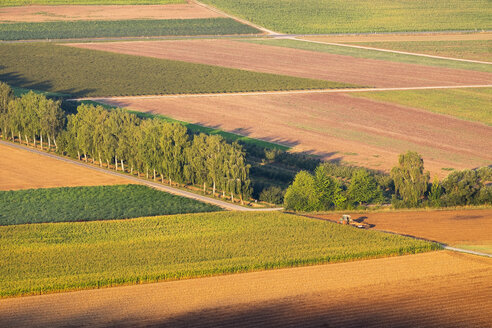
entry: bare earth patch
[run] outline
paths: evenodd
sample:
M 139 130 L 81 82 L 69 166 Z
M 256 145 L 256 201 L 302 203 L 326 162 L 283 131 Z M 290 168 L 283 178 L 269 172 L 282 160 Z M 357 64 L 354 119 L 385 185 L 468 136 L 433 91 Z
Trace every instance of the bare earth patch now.
M 492 209 L 485 209 L 481 210 L 452 210 L 418 211 L 387 212 L 375 213 L 353 214 L 352 218 L 369 224 L 374 225 L 373 229 L 395 232 L 401 234 L 405 234 L 436 241 L 452 245 L 467 244 L 492 244 Z M 316 215 L 316 216 L 333 220 L 338 220 L 340 216 L 339 214 Z
M 13 190 L 37 188 L 47 188 L 58 187 L 127 184 L 129 180 L 96 172 L 90 169 L 79 166 L 12 147 L 4 144 L 0 144 L 0 190 Z
M 176 40 L 178 41 L 124 42 L 77 44 L 68 44 L 75 47 L 108 51 L 133 55 L 144 56 L 220 66 L 263 72 L 310 78 L 349 83 L 363 86 L 384 87 L 409 87 L 432 86 L 469 85 L 479 85 L 490 84 L 492 77 L 491 73 L 434 67 L 361 58 L 280 47 L 270 46 L 227 40 Z
M 341 35 L 317 36 L 303 37 L 303 39 L 325 42 L 375 42 L 398 41 L 455 41 L 478 40 L 492 40 L 492 32 L 480 32 L 478 33 L 432 33 L 424 34 L 426 33 L 403 34 L 365 34 Z
M 409 326 L 484 327 L 489 324 L 489 311 L 492 305 L 492 259 L 441 251 L 437 252 L 398 257 L 230 275 L 180 281 L 93 290 L 0 300 L 0 315 L 4 325 L 20 327 L 33 325 L 54 327 L 78 325 L 89 326 L 129 326 L 136 327 L 154 325 L 162 327 L 246 327 L 256 326 L 269 327 L 301 326 L 306 327 L 354 327 Z
M 0 8 L 0 23 L 13 22 L 36 22 L 59 21 L 94 20 L 117 20 L 140 19 L 192 19 L 203 18 L 222 17 L 221 15 L 205 8 L 194 4 L 175 4 L 171 5 L 82 5 L 84 6 L 74 5 L 46 6 L 40 5 L 13 7 L 6 7 Z
M 353 164 L 387 171 L 397 163 L 398 154 L 411 150 L 417 151 L 423 155 L 426 168 L 438 175 L 444 175 L 442 168 L 452 167 L 458 169 L 487 165 L 492 162 L 492 128 L 482 124 L 462 120 L 417 109 L 366 99 L 353 97 L 344 93 L 330 94 L 315 93 L 310 94 L 256 95 L 228 95 L 200 97 L 174 97 L 108 100 L 103 102 L 113 105 L 130 108 L 134 110 L 167 116 L 180 120 L 197 124 L 216 127 L 231 132 L 291 146 L 294 151 L 301 151 L 319 155 L 326 159 L 339 159 Z

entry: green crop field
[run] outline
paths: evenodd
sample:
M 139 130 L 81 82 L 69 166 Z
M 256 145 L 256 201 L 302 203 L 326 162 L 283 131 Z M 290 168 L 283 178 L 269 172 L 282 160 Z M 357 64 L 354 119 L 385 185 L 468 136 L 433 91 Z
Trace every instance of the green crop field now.
M 445 0 L 375 0 L 371 1 L 363 0 L 302 0 L 203 0 L 203 2 L 217 7 L 225 11 L 277 32 L 310 34 L 331 33 L 385 32 L 404 31 L 429 31 L 490 29 L 492 25 L 491 17 L 492 7 L 489 0 Z
M 161 20 L 129 20 L 107 21 L 100 20 L 92 21 L 68 21 L 52 22 L 30 23 L 12 23 L 0 24 L 0 40 L 25 40 L 58 39 L 94 38 L 115 37 L 131 37 L 203 35 L 257 34 L 260 31 L 229 18 L 206 18 L 204 19 L 183 19 Z
M 0 44 L 0 80 L 13 86 L 69 94 L 79 97 L 87 96 L 117 96 L 194 93 L 214 93 L 310 89 L 337 88 L 351 87 L 349 84 L 301 78 L 256 72 L 168 60 L 111 53 L 102 51 L 82 49 L 46 43 L 36 43 L 34 44 Z
M 8 226 L 0 226 L 0 297 L 68 290 L 177 279 L 320 263 L 345 261 L 422 252 L 439 249 L 439 244 L 373 231 L 367 231 L 323 221 L 275 212 L 266 213 L 223 212 L 215 213 L 170 216 L 119 221 L 105 221 Z
M 250 40 L 243 40 L 241 41 L 274 46 L 285 47 L 304 50 L 322 52 L 333 54 L 344 55 L 359 58 L 364 58 L 414 64 L 459 69 L 473 70 L 487 72 L 492 72 L 492 65 L 476 63 L 464 62 L 449 60 L 402 54 L 385 52 L 374 50 L 354 48 L 334 45 L 315 43 L 305 41 L 293 40 L 252 39 Z M 359 45 L 360 43 L 355 44 Z
M 395 103 L 410 107 L 423 109 L 437 113 L 453 116 L 462 119 L 479 122 L 492 126 L 492 88 L 468 88 L 466 89 L 419 90 L 393 91 L 371 92 L 352 94 L 352 96 L 369 98 L 371 99 Z
M 492 62 L 492 40 L 463 40 L 461 41 L 411 41 L 371 42 L 358 42 L 354 45 L 358 45 L 386 49 L 401 51 L 427 54 L 431 55 L 465 59 Z
M 186 3 L 186 0 L 0 0 L 0 6 L 11 6 L 34 5 L 145 5 L 168 4 L 177 4 Z
M 102 220 L 125 219 L 143 216 L 220 211 L 219 207 L 194 200 L 156 190 L 142 185 L 117 185 L 115 186 L 72 187 L 7 191 L 0 191 L 0 225 L 12 225 L 30 223 Z

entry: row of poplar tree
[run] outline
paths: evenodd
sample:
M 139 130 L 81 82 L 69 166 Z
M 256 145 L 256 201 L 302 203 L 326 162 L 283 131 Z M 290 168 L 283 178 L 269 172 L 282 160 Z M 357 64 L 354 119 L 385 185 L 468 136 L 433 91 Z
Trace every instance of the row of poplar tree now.
M 52 141 L 58 152 L 83 160 L 123 171 L 145 175 L 154 179 L 166 180 L 170 183 L 201 185 L 205 193 L 209 186 L 215 195 L 219 190 L 224 196 L 239 197 L 241 201 L 251 195 L 249 172 L 250 167 L 246 162 L 245 153 L 238 143 L 227 143 L 221 136 L 200 134 L 192 135 L 184 125 L 171 123 L 158 119 L 142 119 L 122 109 L 108 110 L 100 106 L 83 104 L 78 107 L 76 114 L 66 116 L 59 101 L 48 99 L 44 96 L 30 92 L 20 97 L 15 97 L 8 85 L 0 83 L 0 129 L 4 138 L 15 139 L 36 145 L 38 139 L 42 147 L 45 139 L 50 150 Z

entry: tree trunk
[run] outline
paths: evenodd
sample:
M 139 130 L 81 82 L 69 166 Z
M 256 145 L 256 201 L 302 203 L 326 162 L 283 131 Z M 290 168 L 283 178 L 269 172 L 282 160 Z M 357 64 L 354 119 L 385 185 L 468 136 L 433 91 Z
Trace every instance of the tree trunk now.
M 156 178 L 156 171 L 157 170 L 153 169 L 153 179 L 155 182 Z
M 234 197 L 232 191 L 231 193 L 231 200 L 233 204 L 234 202 Z
M 124 166 L 124 162 L 121 158 L 121 164 L 122 172 L 125 172 Z
M 41 133 L 40 138 L 40 142 L 41 150 L 43 150 L 43 136 Z
M 173 179 L 169 178 L 169 185 L 172 186 L 172 180 Z
M 99 159 L 100 167 L 102 167 L 102 162 L 100 154 L 99 155 Z
M 49 136 L 50 135 L 47 135 L 48 143 L 48 151 L 52 150 L 51 149 L 51 140 Z
M 149 172 L 147 167 L 146 174 L 146 178 L 149 179 Z
M 161 183 L 164 183 L 163 174 L 160 174 L 161 178 Z
M 115 169 L 117 172 L 118 168 L 118 164 L 117 157 L 115 154 Z
M 19 143 L 22 144 L 22 141 L 21 134 L 19 131 Z
M 55 149 L 58 150 L 58 148 L 55 137 L 53 137 L 53 141 L 55 145 Z
M 106 160 L 107 164 L 107 168 L 109 169 L 110 165 L 109 160 Z
M 81 152 L 77 151 L 78 157 L 79 162 L 80 161 L 81 157 L 80 153 Z
M 131 167 L 130 174 L 133 175 L 133 164 Z
M 213 197 L 215 197 L 215 192 L 216 188 L 215 179 L 213 182 Z
M 238 196 L 240 196 L 240 199 L 241 205 L 244 205 L 244 202 L 242 193 Z
M 86 163 L 88 162 L 87 153 L 84 152 L 84 159 Z
M 28 138 L 27 135 L 25 135 L 26 145 L 29 146 Z
M 203 186 L 203 192 L 205 195 L 206 191 L 206 184 L 204 181 Z
M 33 136 L 33 143 L 35 149 L 36 147 L 36 139 L 34 134 Z

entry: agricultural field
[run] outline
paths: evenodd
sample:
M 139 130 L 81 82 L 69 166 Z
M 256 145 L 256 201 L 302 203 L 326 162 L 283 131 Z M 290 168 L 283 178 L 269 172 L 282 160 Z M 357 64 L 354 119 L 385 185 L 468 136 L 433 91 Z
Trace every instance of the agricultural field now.
M 393 91 L 371 92 L 353 93 L 353 97 L 361 97 L 400 105 L 409 107 L 422 109 L 436 113 L 443 114 L 466 120 L 483 123 L 492 127 L 492 92 L 492 88 L 468 88 L 466 89 L 419 90 Z
M 348 2 L 343 0 L 308 0 L 304 1 L 290 0 L 203 0 L 204 3 L 215 6 L 227 12 L 277 32 L 300 34 L 357 33 L 395 32 L 400 31 L 487 30 L 491 28 L 490 16 L 491 12 L 490 3 L 486 0 L 468 1 L 452 0 L 442 1 L 436 0 L 398 1 L 384 0 L 369 1 L 357 0 Z
M 463 63 L 467 68 L 479 66 L 481 70 L 490 70 L 485 72 L 420 65 L 421 58 L 416 61 L 420 64 L 411 64 L 368 58 L 358 58 L 349 53 L 335 54 L 309 50 L 295 49 L 270 45 L 264 45 L 227 40 L 175 40 L 171 41 L 91 43 L 70 45 L 82 48 L 109 51 L 124 54 L 183 61 L 260 72 L 349 83 L 362 86 L 381 87 L 407 87 L 461 85 L 478 85 L 489 84 L 492 79 L 492 73 L 490 65 Z M 292 42 L 303 45 L 309 43 L 300 41 L 280 40 L 266 41 L 275 44 L 279 42 Z M 314 44 L 315 48 L 327 46 Z M 352 52 L 349 48 L 337 47 Z M 376 52 L 378 57 L 382 52 Z
M 31 223 L 62 222 L 126 219 L 147 216 L 220 211 L 221 208 L 194 200 L 156 190 L 146 186 L 129 184 L 130 185 L 82 187 L 72 187 L 10 191 L 0 191 L 0 225 L 10 225 Z
M 371 225 L 373 229 L 387 231 L 436 241 L 457 247 L 474 248 L 477 250 L 488 251 L 491 255 L 492 243 L 492 237 L 489 232 L 492 231 L 492 209 L 464 209 L 462 210 L 438 210 L 416 211 L 378 212 L 370 213 L 353 213 L 352 218 Z M 338 220 L 340 214 L 328 214 L 315 216 L 333 220 Z
M 29 22 L 41 22 L 58 21 L 117 20 L 142 19 L 201 19 L 206 18 L 223 17 L 219 14 L 203 7 L 187 3 L 189 4 L 157 5 L 86 5 L 82 6 L 78 5 L 59 5 L 55 6 L 43 5 L 36 5 L 9 7 L 4 7 L 0 9 L 0 23 Z
M 492 40 L 469 40 L 465 41 L 404 41 L 382 42 L 360 42 L 356 45 L 366 46 L 376 48 L 400 51 L 427 54 L 437 56 L 441 56 L 464 59 L 492 62 Z
M 453 69 L 478 71 L 492 73 L 491 65 L 480 63 L 464 62 L 445 59 L 432 58 L 405 54 L 386 52 L 368 49 L 355 48 L 350 46 L 362 46 L 359 42 L 353 44 L 348 42 L 333 44 L 329 44 L 333 42 L 325 41 L 325 38 L 315 37 L 308 37 L 301 39 L 249 39 L 244 41 L 262 45 L 284 47 L 293 49 L 297 49 L 352 57 L 364 59 L 372 59 L 387 62 L 411 64 L 447 68 Z M 458 49 L 463 53 L 470 53 L 464 45 Z M 465 44 L 470 41 L 461 41 Z
M 119 0 L 0 0 L 0 6 L 16 6 L 39 5 L 112 5 L 110 4 L 119 5 L 157 5 L 178 4 L 182 4 L 186 2 L 185 0 Z
M 164 327 L 249 327 L 254 326 L 271 327 L 302 326 L 307 327 L 377 327 L 388 326 L 407 327 L 411 326 L 430 327 L 488 327 L 490 319 L 488 313 L 491 306 L 491 291 L 492 259 L 442 251 L 407 256 L 247 273 L 161 283 L 119 287 L 0 300 L 0 315 L 7 326 L 20 326 L 29 325 L 34 321 L 41 326 L 66 326 L 75 323 L 90 326 L 139 326 L 144 325 Z M 124 322 L 120 316 L 125 313 Z
M 32 44 L 0 44 L 0 55 L 2 62 L 0 69 L 0 80 L 8 83 L 14 86 L 70 94 L 77 97 L 170 94 L 240 92 L 253 91 L 307 89 L 342 88 L 351 86 L 344 83 L 333 82 L 269 74 L 168 60 L 119 54 L 44 43 Z
M 397 163 L 398 155 L 410 149 L 418 151 L 424 157 L 426 169 L 439 176 L 443 176 L 449 174 L 443 168 L 463 169 L 489 165 L 492 160 L 488 150 L 492 148 L 492 132 L 489 126 L 479 123 L 460 120 L 449 116 L 436 114 L 416 108 L 356 97 L 342 93 L 333 93 L 258 95 L 241 95 L 198 97 L 170 97 L 141 99 L 122 99 L 104 100 L 105 103 L 153 114 L 159 114 L 183 121 L 206 126 L 210 126 L 230 132 L 238 132 L 247 136 L 292 147 L 292 151 L 305 152 L 318 155 L 327 160 L 336 160 L 354 165 L 389 171 Z
M 202 19 L 176 19 L 154 20 L 145 19 L 143 20 L 118 20 L 70 21 L 27 23 L 18 23 L 0 24 L 0 40 L 31 40 L 54 39 L 100 38 L 109 37 L 137 37 L 170 36 L 209 35 L 257 34 L 259 30 L 243 24 L 229 18 L 206 18 Z
M 67 162 L 33 153 L 22 149 L 15 148 L 7 144 L 0 143 L 0 190 L 14 190 L 38 188 L 45 188 L 62 187 L 128 184 L 129 180 L 111 175 L 93 171 L 93 170 Z
M 31 294 L 43 294 L 49 292 L 181 279 L 194 277 L 331 262 L 337 262 L 417 253 L 440 249 L 438 244 L 377 232 L 360 230 L 320 220 L 316 220 L 277 212 L 254 213 L 240 212 L 192 214 L 115 221 L 103 221 L 6 226 L 0 227 L 2 238 L 0 276 L 0 297 Z

